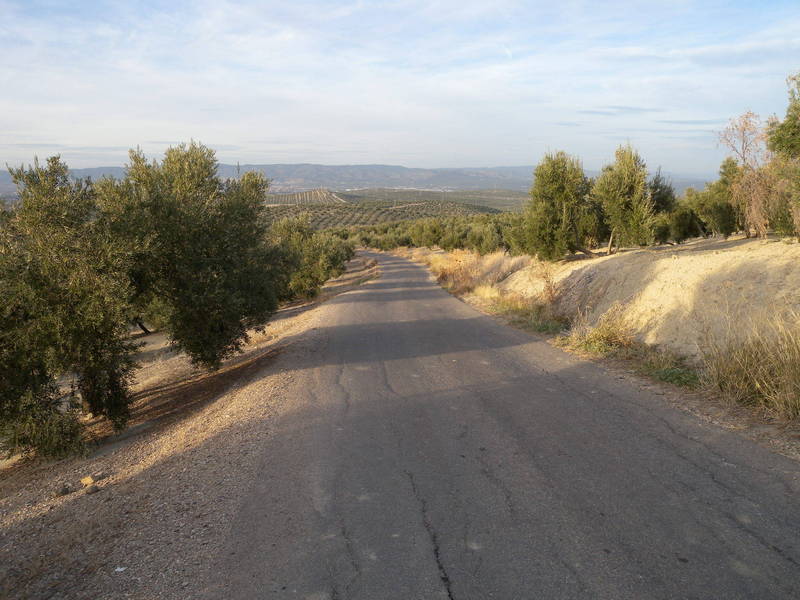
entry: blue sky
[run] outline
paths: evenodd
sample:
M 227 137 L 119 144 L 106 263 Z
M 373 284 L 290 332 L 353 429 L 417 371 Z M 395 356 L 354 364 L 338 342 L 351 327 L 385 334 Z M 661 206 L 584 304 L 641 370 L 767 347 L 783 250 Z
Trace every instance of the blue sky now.
M 397 0 L 382 2 L 205 2 L 68 2 L 0 0 L 0 162 L 15 165 L 58 152 L 74 167 L 125 164 L 127 148 L 138 146 L 156 157 L 169 145 L 194 138 L 216 149 L 221 162 L 262 163 L 312 162 L 330 164 L 379 163 L 426 167 L 485 166 L 535 164 L 546 151 L 563 149 L 582 158 L 586 167 L 594 170 L 610 160 L 618 144 L 630 141 L 651 165 L 677 174 L 705 176 L 714 172 L 724 154 L 714 135 L 729 118 L 751 109 L 765 116 L 786 110 L 786 76 L 800 69 L 800 2 L 647 2 L 486 2 Z

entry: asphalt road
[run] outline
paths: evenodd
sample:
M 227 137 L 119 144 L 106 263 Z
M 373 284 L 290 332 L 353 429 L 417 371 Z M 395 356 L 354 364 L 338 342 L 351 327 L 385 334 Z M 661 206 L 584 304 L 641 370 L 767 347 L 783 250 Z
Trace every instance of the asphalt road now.
M 660 396 L 483 315 L 439 288 L 423 268 L 400 258 L 380 256 L 383 277 L 325 303 L 312 349 L 293 356 L 292 407 L 277 418 L 258 477 L 245 497 L 213 576 L 217 582 L 210 595 L 217 598 L 396 599 L 650 599 L 747 599 L 800 598 L 800 470 L 798 464 L 668 406 Z

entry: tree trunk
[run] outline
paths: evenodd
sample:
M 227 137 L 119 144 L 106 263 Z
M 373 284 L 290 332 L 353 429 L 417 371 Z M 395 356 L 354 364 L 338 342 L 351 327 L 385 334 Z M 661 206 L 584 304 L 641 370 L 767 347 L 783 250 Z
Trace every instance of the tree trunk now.
M 590 250 L 581 246 L 577 246 L 577 250 L 591 257 L 595 257 L 598 255 L 597 254 Z
M 612 247 L 614 239 L 614 233 L 612 229 L 609 240 L 607 251 L 607 255 L 610 255 L 612 251 Z
M 149 335 L 152 331 L 148 330 L 141 318 L 136 318 L 134 322 L 141 329 L 145 335 Z

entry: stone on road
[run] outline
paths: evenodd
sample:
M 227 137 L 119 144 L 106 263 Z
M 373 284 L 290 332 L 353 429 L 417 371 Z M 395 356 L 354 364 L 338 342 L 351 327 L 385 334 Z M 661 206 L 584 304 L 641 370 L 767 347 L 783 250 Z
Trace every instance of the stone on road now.
M 313 351 L 293 356 L 292 406 L 277 417 L 259 472 L 245 497 L 212 577 L 217 583 L 207 593 L 214 598 L 398 599 L 723 598 L 800 598 L 800 469 L 796 463 L 670 407 L 658 396 L 525 333 L 502 325 L 441 290 L 421 267 L 401 258 L 379 255 L 382 277 L 325 304 Z

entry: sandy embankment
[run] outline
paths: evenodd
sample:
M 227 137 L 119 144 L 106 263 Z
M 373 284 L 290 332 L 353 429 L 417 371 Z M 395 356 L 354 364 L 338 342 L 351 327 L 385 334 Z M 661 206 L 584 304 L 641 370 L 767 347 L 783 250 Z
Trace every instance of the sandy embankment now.
M 477 282 L 493 284 L 502 292 L 530 298 L 541 298 L 548 278 L 555 287 L 555 310 L 571 319 L 583 313 L 590 323 L 595 323 L 616 301 L 621 303 L 638 338 L 646 343 L 667 348 L 687 356 L 696 357 L 708 336 L 724 339 L 741 334 L 751 326 L 779 313 L 800 312 L 800 244 L 773 240 L 737 240 L 699 240 L 681 245 L 636 250 L 605 257 L 544 265 L 535 260 L 519 257 L 512 259 L 497 253 L 481 257 L 461 255 L 478 273 Z M 435 251 L 415 249 L 406 254 L 429 263 Z

